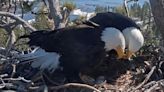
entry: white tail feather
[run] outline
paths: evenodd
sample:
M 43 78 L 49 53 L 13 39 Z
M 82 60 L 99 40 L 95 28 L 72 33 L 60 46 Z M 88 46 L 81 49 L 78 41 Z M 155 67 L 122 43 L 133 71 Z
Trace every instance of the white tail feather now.
M 32 61 L 32 62 L 31 66 L 34 68 L 40 68 L 42 70 L 46 69 L 52 72 L 57 68 L 58 68 L 59 64 L 59 61 L 60 55 L 54 52 L 47 52 L 44 50 L 40 48 L 38 48 L 34 49 L 31 53 L 27 54 L 23 54 L 19 55 L 19 59 L 22 61 Z

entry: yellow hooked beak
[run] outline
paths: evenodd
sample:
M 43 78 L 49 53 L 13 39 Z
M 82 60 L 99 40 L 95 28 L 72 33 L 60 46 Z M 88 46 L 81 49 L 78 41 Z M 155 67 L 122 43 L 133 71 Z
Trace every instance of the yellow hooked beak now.
M 123 47 L 122 49 L 121 46 L 118 46 L 116 49 L 116 51 L 118 55 L 118 59 L 120 59 L 124 57 L 125 56 L 124 51 Z
M 134 55 L 134 53 L 128 50 L 126 54 L 123 58 L 126 59 L 131 59 L 132 55 Z

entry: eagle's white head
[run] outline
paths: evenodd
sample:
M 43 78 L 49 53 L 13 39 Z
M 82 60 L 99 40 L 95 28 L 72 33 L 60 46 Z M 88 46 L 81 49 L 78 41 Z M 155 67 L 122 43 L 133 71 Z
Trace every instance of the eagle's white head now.
M 127 50 L 125 58 L 130 59 L 130 57 L 142 47 L 144 43 L 144 38 L 140 30 L 134 27 L 129 27 L 123 30 L 123 36 L 124 34 L 126 44 Z
M 121 31 L 113 27 L 108 27 L 104 29 L 102 33 L 101 40 L 105 42 L 105 50 L 108 51 L 112 50 L 113 49 L 117 52 L 118 56 L 119 59 L 124 57 L 125 42 L 125 39 Z

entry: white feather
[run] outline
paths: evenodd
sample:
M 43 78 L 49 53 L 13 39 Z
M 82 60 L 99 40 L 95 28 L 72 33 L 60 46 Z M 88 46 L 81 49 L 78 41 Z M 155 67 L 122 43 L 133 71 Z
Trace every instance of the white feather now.
M 128 47 L 129 51 L 134 52 L 138 51 L 143 45 L 144 43 L 144 38 L 140 30 L 134 27 L 129 27 L 125 29 L 124 28 L 123 32 L 126 42 L 126 46 Z
M 40 48 L 36 48 L 38 49 L 34 49 L 31 53 L 27 54 L 23 54 L 19 55 L 19 59 L 22 61 L 32 61 L 31 67 L 32 66 L 34 68 L 40 68 L 42 70 L 46 69 L 52 72 L 59 67 L 59 61 L 60 55 L 54 52 L 47 52 L 44 50 Z
M 101 38 L 101 40 L 105 42 L 105 49 L 108 51 L 114 49 L 115 49 L 119 46 L 123 49 L 125 49 L 125 39 L 123 35 L 120 31 L 120 30 L 117 29 L 112 27 L 107 27 L 109 28 L 105 28 L 105 30 L 103 30 Z

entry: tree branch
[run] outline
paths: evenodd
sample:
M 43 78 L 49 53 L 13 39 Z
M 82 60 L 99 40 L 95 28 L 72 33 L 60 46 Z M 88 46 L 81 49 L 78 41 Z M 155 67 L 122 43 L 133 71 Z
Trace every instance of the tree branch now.
M 126 0 L 124 0 L 124 7 L 127 15 L 129 18 L 129 10 L 127 5 L 128 1 Z
M 148 82 L 148 81 L 154 72 L 156 68 L 156 66 L 153 66 L 151 70 L 147 75 L 147 76 L 143 82 L 134 89 L 136 90 L 140 88 L 147 82 Z
M 62 17 L 61 12 L 60 14 L 60 9 L 59 0 L 48 0 L 50 13 L 50 17 L 53 19 L 54 23 L 54 28 L 59 28 L 61 23 Z
M 4 12 L 0 11 L 0 16 L 10 17 L 11 18 L 19 22 L 21 23 L 19 24 L 23 24 L 27 27 L 25 28 L 28 28 L 30 32 L 35 31 L 37 30 L 26 22 L 26 21 L 19 17 L 13 14 L 8 12 Z
M 86 84 L 74 83 L 68 83 L 63 85 L 52 87 L 49 88 L 53 90 L 55 90 L 53 89 L 58 90 L 63 88 L 67 88 L 72 86 L 81 87 L 87 88 L 95 91 L 96 92 L 101 92 L 101 91 L 91 86 Z

